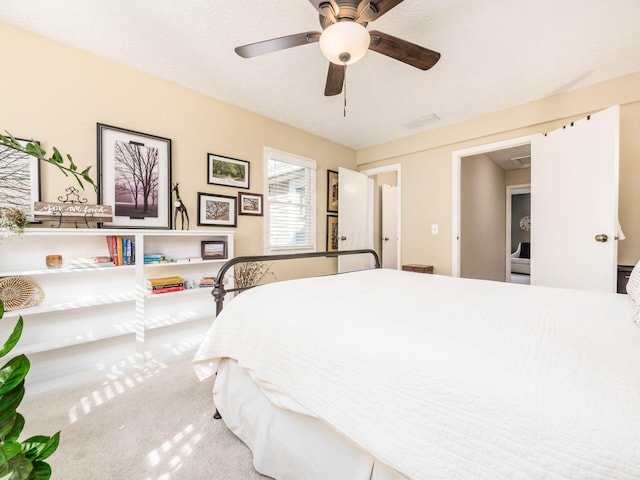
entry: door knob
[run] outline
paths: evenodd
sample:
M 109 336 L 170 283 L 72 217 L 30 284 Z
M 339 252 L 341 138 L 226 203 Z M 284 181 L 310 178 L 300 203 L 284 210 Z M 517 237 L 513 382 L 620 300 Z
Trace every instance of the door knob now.
M 347 237 L 345 236 L 341 236 L 340 239 L 342 241 L 346 241 L 347 239 Z
M 604 243 L 608 241 L 608 235 L 604 234 L 599 234 L 595 236 L 595 240 L 598 242 L 600 242 Z
M 385 242 L 390 240 L 389 237 L 384 237 L 383 239 Z

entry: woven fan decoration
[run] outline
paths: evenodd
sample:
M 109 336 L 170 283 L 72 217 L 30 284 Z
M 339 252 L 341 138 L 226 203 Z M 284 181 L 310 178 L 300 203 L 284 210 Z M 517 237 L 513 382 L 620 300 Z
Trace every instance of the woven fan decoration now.
M 4 303 L 4 307 L 6 311 L 11 311 L 35 306 L 42 302 L 45 296 L 43 290 L 40 285 L 29 277 L 19 276 L 11 276 L 0 279 L 0 298 Z

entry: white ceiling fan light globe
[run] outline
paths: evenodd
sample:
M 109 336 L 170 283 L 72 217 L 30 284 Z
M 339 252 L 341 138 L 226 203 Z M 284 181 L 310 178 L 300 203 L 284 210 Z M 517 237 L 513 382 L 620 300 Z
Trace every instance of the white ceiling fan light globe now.
M 329 26 L 321 34 L 319 42 L 320 48 L 324 56 L 331 62 L 338 65 L 348 65 L 356 62 L 362 58 L 368 50 L 370 43 L 370 35 L 365 27 L 353 21 L 340 21 Z M 344 53 L 348 53 L 349 57 L 345 62 Z

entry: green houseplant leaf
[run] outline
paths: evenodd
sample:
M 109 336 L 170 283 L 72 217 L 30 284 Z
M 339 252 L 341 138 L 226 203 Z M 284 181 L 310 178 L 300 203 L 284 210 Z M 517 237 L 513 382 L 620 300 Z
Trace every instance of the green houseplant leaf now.
M 22 382 L 28 373 L 30 366 L 30 362 L 24 354 L 22 354 L 8 361 L 0 370 L 0 395 L 4 395 Z
M 23 320 L 21 316 L 20 316 L 16 324 L 12 333 L 9 337 L 0 351 L 0 357 L 3 357 L 12 350 L 19 340 L 21 336 L 23 328 Z M 0 318 L 2 317 L 2 313 L 0 311 Z

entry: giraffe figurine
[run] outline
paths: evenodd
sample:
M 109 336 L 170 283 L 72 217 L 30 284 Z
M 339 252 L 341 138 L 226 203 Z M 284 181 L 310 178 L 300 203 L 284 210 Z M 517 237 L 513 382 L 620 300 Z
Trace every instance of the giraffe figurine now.
M 184 230 L 185 219 L 186 217 L 186 223 L 187 225 L 186 230 L 189 230 L 189 218 L 187 210 L 185 206 L 180 197 L 179 190 L 179 182 L 172 185 L 172 192 L 175 192 L 176 195 L 176 199 L 174 203 L 175 210 L 174 211 L 174 219 L 173 223 L 175 228 L 177 228 L 177 217 L 179 211 L 181 215 L 181 229 Z

